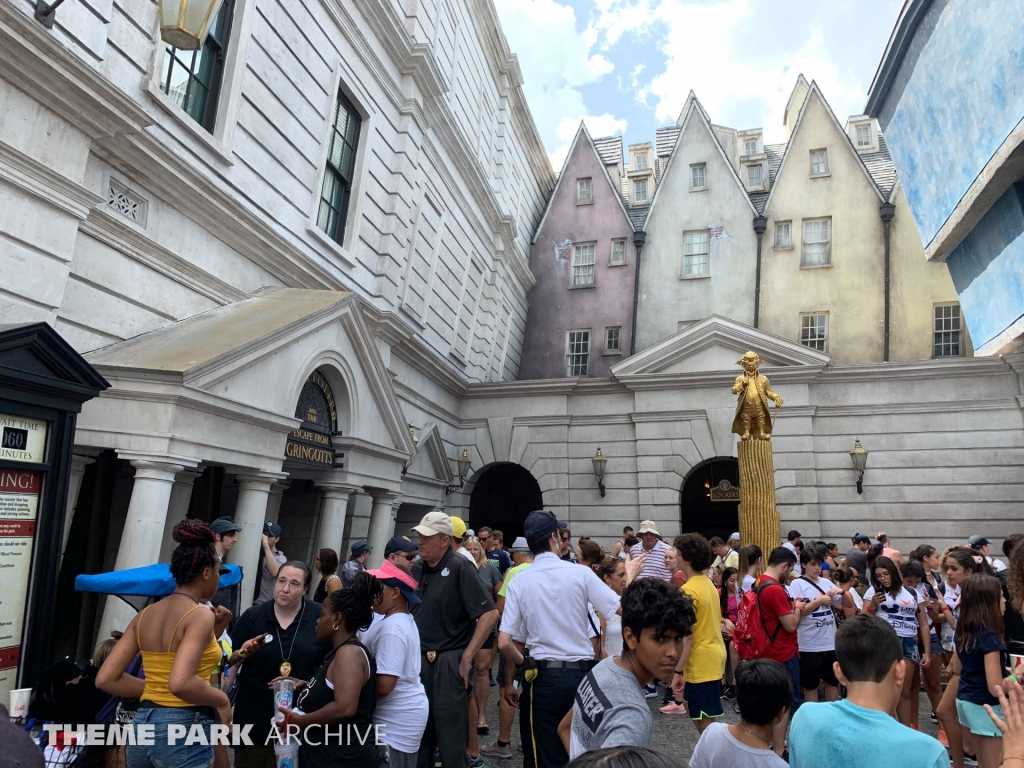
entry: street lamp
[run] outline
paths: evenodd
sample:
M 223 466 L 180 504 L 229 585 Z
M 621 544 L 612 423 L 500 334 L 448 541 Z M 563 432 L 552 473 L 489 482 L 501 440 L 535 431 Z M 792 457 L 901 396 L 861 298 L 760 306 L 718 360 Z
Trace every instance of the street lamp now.
M 222 0 L 158 0 L 161 38 L 165 42 L 181 50 L 200 50 L 222 4 Z M 49 3 L 44 0 L 36 0 L 34 18 L 47 29 L 53 29 L 56 10 L 65 0 L 59 0 Z
M 869 453 L 860 444 L 859 439 L 855 439 L 855 447 L 849 452 L 855 471 L 858 471 L 857 488 L 858 495 L 863 493 L 863 477 Z
M 461 490 L 464 486 L 465 480 L 472 465 L 472 461 L 468 453 L 468 448 L 464 448 L 457 461 L 459 480 L 459 485 L 448 485 L 446 488 L 446 496 Z
M 602 454 L 599 446 L 595 455 L 592 459 L 593 470 L 597 479 L 601 498 L 605 496 L 605 487 L 603 482 L 607 460 Z

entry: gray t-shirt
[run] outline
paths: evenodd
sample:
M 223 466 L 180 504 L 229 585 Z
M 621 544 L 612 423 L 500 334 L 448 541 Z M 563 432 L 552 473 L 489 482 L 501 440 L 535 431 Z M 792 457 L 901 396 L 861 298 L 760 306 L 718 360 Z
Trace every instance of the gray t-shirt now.
M 743 768 L 788 768 L 788 764 L 771 750 L 754 748 L 742 743 L 732 736 L 726 723 L 717 722 L 709 725 L 700 738 L 690 759 L 689 768 L 720 768 L 724 766 L 743 766 Z
M 612 656 L 600 662 L 584 677 L 575 694 L 570 742 L 570 758 L 574 759 L 584 752 L 615 746 L 646 746 L 653 730 L 653 719 L 647 704 L 644 692 L 635 675 L 617 665 Z
M 867 563 L 867 553 L 853 546 L 848 552 L 845 561 L 845 565 L 856 569 L 858 573 L 858 580 L 860 584 L 866 585 L 868 581 L 866 577 Z

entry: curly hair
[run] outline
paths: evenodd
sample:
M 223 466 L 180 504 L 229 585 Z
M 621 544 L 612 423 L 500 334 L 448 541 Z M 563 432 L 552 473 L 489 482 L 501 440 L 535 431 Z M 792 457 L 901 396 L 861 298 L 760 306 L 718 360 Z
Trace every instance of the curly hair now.
M 332 611 L 342 614 L 346 629 L 351 632 L 363 631 L 369 628 L 373 619 L 373 606 L 375 602 L 381 599 L 383 592 L 383 585 L 375 576 L 363 571 L 356 575 L 350 588 L 335 591 L 329 595 Z
M 624 590 L 621 601 L 621 622 L 623 629 L 629 628 L 638 640 L 643 629 L 653 628 L 655 638 L 660 640 L 673 630 L 681 637 L 691 635 L 697 617 L 690 599 L 679 590 L 661 579 L 642 578 L 635 581 Z
M 672 545 L 679 553 L 680 557 L 687 562 L 694 571 L 698 573 L 708 571 L 714 560 L 714 554 L 708 541 L 702 535 L 695 533 L 687 533 L 676 537 Z
M 178 544 L 172 554 L 170 568 L 171 573 L 178 585 L 190 584 L 200 577 L 204 569 L 214 567 L 217 562 L 217 554 L 214 544 L 214 533 L 204 522 L 192 519 L 186 519 L 177 524 L 173 531 L 173 538 Z

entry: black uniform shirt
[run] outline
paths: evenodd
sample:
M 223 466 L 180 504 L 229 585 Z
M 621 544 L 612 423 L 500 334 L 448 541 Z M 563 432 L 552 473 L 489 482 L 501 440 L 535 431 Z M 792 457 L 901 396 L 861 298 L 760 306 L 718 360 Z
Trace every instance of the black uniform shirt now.
M 416 592 L 423 602 L 411 609 L 419 632 L 422 651 L 445 651 L 463 649 L 468 645 L 474 632 L 477 618 L 495 608 L 494 603 L 481 581 L 476 564 L 449 549 L 434 569 L 421 560 L 413 566 L 412 575 L 418 584 Z

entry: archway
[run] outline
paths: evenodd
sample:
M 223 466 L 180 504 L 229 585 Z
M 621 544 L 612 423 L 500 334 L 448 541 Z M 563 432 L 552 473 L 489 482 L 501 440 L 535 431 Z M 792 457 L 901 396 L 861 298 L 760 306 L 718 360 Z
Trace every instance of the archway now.
M 691 470 L 684 482 L 681 494 L 681 532 L 698 532 L 708 538 L 719 536 L 724 540 L 739 529 L 739 495 L 738 490 L 739 476 L 737 459 L 732 457 L 715 457 L 699 464 Z
M 505 546 L 510 546 L 516 537 L 522 535 L 523 523 L 530 512 L 543 508 L 542 493 L 536 480 L 528 470 L 516 463 L 499 463 L 486 468 L 475 480 L 470 500 L 469 526 L 475 530 L 484 525 L 503 531 Z

